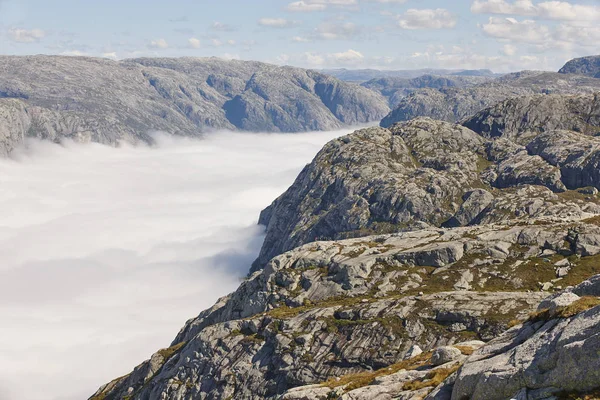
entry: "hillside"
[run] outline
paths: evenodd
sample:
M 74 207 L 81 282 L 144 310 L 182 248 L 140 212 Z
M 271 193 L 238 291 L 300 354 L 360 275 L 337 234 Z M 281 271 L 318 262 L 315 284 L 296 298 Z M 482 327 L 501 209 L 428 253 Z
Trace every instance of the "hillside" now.
M 451 75 L 447 76 L 424 75 L 414 78 L 389 77 L 373 79 L 361 84 L 363 86 L 381 94 L 387 98 L 391 107 L 397 106 L 402 99 L 419 89 L 428 88 L 437 89 L 470 87 L 482 83 L 490 81 L 495 78 L 488 76 Z
M 600 301 L 600 225 L 600 175 L 596 172 L 600 148 L 597 95 L 533 95 L 497 104 L 474 117 L 469 127 L 423 117 L 386 128 L 366 128 L 329 142 L 286 192 L 261 214 L 260 222 L 267 226 L 266 240 L 251 273 L 237 290 L 187 322 L 168 348 L 158 351 L 128 374 L 101 387 L 91 399 L 309 399 L 510 399 L 551 399 L 555 395 L 575 396 L 600 388 L 597 365 Z
M 151 131 L 162 131 L 177 135 L 198 136 L 207 131 L 217 129 L 232 129 L 273 132 L 294 132 L 312 130 L 327 130 L 378 120 L 390 111 L 384 98 L 360 86 L 349 84 L 313 71 L 289 67 L 279 67 L 258 62 L 230 61 L 215 58 L 147 59 L 116 61 L 81 57 L 41 56 L 1 56 L 0 61 L 0 155 L 8 153 L 28 136 L 57 141 L 63 138 L 114 145 L 120 141 L 133 142 L 151 142 Z
M 381 127 L 389 127 L 397 122 L 406 121 L 419 116 L 425 116 L 440 120 L 451 122 L 458 122 L 484 109 L 504 100 L 520 96 L 540 94 L 573 94 L 592 93 L 600 91 L 600 80 L 582 75 L 535 71 L 524 71 L 506 75 L 491 81 L 468 87 L 454 87 L 435 89 L 424 89 L 415 91 L 402 99 L 396 107 L 381 122 Z
M 591 77 L 600 78 L 600 56 L 589 56 L 587 57 L 578 58 L 568 61 L 559 71 L 559 73 L 566 74 L 576 74 L 585 75 Z

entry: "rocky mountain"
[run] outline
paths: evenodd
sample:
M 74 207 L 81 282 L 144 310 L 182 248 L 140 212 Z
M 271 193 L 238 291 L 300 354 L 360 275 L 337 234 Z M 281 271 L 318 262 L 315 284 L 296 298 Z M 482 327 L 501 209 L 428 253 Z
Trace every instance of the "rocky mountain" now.
M 532 217 L 539 213 L 552 213 L 553 206 L 547 196 L 590 185 L 600 187 L 599 181 L 595 181 L 593 150 L 596 146 L 594 135 L 600 131 L 600 103 L 597 95 L 566 96 L 542 95 L 509 100 L 482 112 L 465 123 L 466 128 L 459 125 L 423 118 L 393 125 L 390 129 L 372 128 L 330 142 L 302 172 L 290 189 L 261 214 L 260 223 L 267 226 L 265 242 L 255 266 L 260 267 L 275 255 L 316 239 L 340 239 L 374 233 L 385 233 L 421 227 L 425 224 L 437 226 L 501 221 L 519 215 Z M 514 203 L 516 188 L 524 184 L 539 185 L 520 202 Z M 574 153 L 560 154 L 561 146 L 569 142 Z M 474 210 L 465 210 L 464 205 L 478 205 Z M 560 129 L 575 130 L 566 134 L 560 133 Z M 582 146 L 581 151 L 575 149 L 577 143 Z M 534 202 L 540 207 L 529 207 Z M 536 137 L 543 130 L 549 131 Z
M 559 71 L 559 73 L 568 74 L 577 74 L 584 75 L 597 78 L 600 78 L 600 56 L 589 56 L 587 57 L 578 58 L 568 61 Z
M 0 154 L 7 154 L 27 137 L 57 140 L 64 138 L 115 145 L 120 141 L 151 141 L 150 132 L 159 130 L 178 135 L 195 136 L 212 129 L 236 129 L 253 131 L 292 132 L 311 130 L 326 130 L 378 120 L 389 111 L 385 99 L 372 91 L 313 71 L 289 67 L 279 67 L 258 62 L 228 61 L 215 58 L 149 59 L 126 60 L 121 62 L 83 57 L 37 56 L 18 57 L 0 56 Z
M 488 107 L 510 98 L 536 94 L 571 94 L 592 93 L 600 91 L 600 80 L 582 75 L 569 75 L 549 72 L 531 71 L 525 71 L 506 75 L 494 80 L 469 87 L 461 88 L 452 87 L 448 88 L 417 90 L 401 100 L 395 109 L 381 121 L 381 126 L 389 127 L 396 122 L 406 121 L 419 116 L 426 116 L 436 119 L 451 122 L 460 121 Z
M 104 385 L 92 396 L 93 400 L 132 399 L 279 399 L 292 400 L 327 399 L 526 399 L 578 398 L 599 390 L 598 361 L 600 325 L 600 177 L 598 170 L 600 148 L 597 95 L 538 95 L 508 100 L 481 112 L 462 125 L 422 117 L 385 128 L 378 127 L 360 130 L 329 142 L 284 194 L 261 214 L 260 222 L 267 226 L 265 243 L 251 273 L 238 289 L 186 323 L 170 346 L 157 352 L 127 375 Z
M 497 75 L 487 69 L 472 70 L 458 69 L 437 69 L 431 68 L 407 70 L 389 70 L 367 69 L 351 69 L 341 68 L 339 69 L 329 69 L 321 70 L 322 73 L 332 76 L 344 81 L 362 83 L 370 80 L 374 80 L 384 78 L 397 78 L 410 79 L 417 78 L 424 75 L 449 76 L 471 76 L 475 77 L 480 76 L 493 77 Z
M 379 93 L 387 98 L 391 107 L 397 106 L 401 99 L 416 91 L 416 89 L 429 88 L 437 89 L 453 87 L 469 87 L 474 85 L 492 80 L 492 77 L 486 76 L 453 75 L 447 76 L 423 75 L 415 78 L 410 78 L 390 77 L 374 79 L 361 84 L 361 85 Z

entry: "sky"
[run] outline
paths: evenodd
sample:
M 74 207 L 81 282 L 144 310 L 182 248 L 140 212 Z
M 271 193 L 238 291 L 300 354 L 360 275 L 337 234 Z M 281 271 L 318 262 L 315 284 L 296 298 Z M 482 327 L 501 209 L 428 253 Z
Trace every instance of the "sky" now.
M 499 72 L 533 69 L 556 70 L 568 59 L 600 52 L 600 0 L 554 1 L 512 0 L 188 0 L 114 0 L 92 1 L 70 0 L 0 0 L 0 54 L 40 54 L 85 55 L 120 59 L 145 56 L 153 57 L 210 56 L 251 60 L 318 69 L 341 68 L 413 69 L 418 68 L 486 68 Z
M 11 158 L 0 161 L 0 308 L 0 400 L 81 400 L 89 397 L 103 384 L 127 373 L 160 348 L 168 347 L 185 321 L 214 304 L 218 298 L 235 290 L 257 256 L 263 237 L 263 229 L 257 225 L 258 214 L 290 185 L 325 142 L 349 131 L 289 134 L 261 134 L 218 132 L 200 140 L 159 136 L 158 146 L 151 148 L 144 146 L 115 148 L 94 144 L 31 142 L 28 149 L 15 150 Z

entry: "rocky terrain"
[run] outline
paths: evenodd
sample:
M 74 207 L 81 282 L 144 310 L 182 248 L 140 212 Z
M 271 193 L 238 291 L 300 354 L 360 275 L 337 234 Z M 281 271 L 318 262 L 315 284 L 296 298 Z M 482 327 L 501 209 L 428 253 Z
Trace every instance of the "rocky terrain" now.
M 597 78 L 600 78 L 600 56 L 591 56 L 587 57 L 584 57 L 571 60 L 564 65 L 559 71 L 560 73 L 567 74 L 577 74 L 584 75 Z
M 595 94 L 533 95 L 503 101 L 476 114 L 461 125 L 425 117 L 394 124 L 388 129 L 377 127 L 360 130 L 330 142 L 301 173 L 291 187 L 261 214 L 260 222 L 266 226 L 265 243 L 249 277 L 235 291 L 187 322 L 169 347 L 158 351 L 128 374 L 102 386 L 90 399 L 275 399 L 298 400 L 321 399 L 549 399 L 595 396 L 600 387 L 598 362 L 600 323 L 600 178 L 598 171 L 600 148 L 600 104 Z
M 447 77 L 459 76 L 480 77 L 493 77 L 498 76 L 491 71 L 487 69 L 470 70 L 462 69 L 453 70 L 449 69 L 438 69 L 430 68 L 418 69 L 396 70 L 360 69 L 348 69 L 343 68 L 339 69 L 329 69 L 321 70 L 320 72 L 337 78 L 344 81 L 361 83 L 382 78 L 395 78 L 410 79 L 417 78 L 424 75 L 431 75 Z
M 236 129 L 252 131 L 293 132 L 312 130 L 329 130 L 381 119 L 389 110 L 386 100 L 380 95 L 360 86 L 346 83 L 313 71 L 289 67 L 279 67 L 258 62 L 228 61 L 215 58 L 151 59 L 124 60 L 120 62 L 85 57 L 31 56 L 22 57 L 4 56 L 0 58 L 0 155 L 6 154 L 28 137 L 56 140 L 68 138 L 84 142 L 90 141 L 113 145 L 119 142 L 151 141 L 150 132 L 159 130 L 177 135 L 196 136 L 213 129 Z
M 567 213 L 581 214 L 581 204 L 571 202 L 580 194 L 575 190 L 590 186 L 600 187 L 597 169 L 598 139 L 593 136 L 600 131 L 600 103 L 597 95 L 566 96 L 546 95 L 521 98 L 505 102 L 483 111 L 464 124 L 472 130 L 459 125 L 423 118 L 393 125 L 390 129 L 369 128 L 330 142 L 302 172 L 292 186 L 261 214 L 260 220 L 267 228 L 265 241 L 255 267 L 259 268 L 274 256 L 308 242 L 320 239 L 332 240 L 378 233 L 386 233 L 426 226 L 452 226 L 496 222 L 518 217 L 526 218 Z M 542 126 L 548 129 L 540 136 Z M 573 129 L 566 134 L 559 130 Z M 536 185 L 525 189 L 524 184 Z M 584 207 L 592 207 L 595 200 Z
M 419 116 L 426 116 L 439 120 L 451 122 L 461 121 L 486 108 L 508 99 L 522 96 L 540 94 L 571 94 L 594 93 L 600 91 L 600 79 L 582 75 L 535 71 L 525 71 L 506 75 L 488 82 L 481 83 L 470 87 L 444 87 L 437 89 L 429 88 L 417 90 L 400 100 L 396 107 L 381 122 L 381 127 L 389 127 L 397 122 L 406 121 Z
M 363 86 L 379 93 L 386 97 L 391 107 L 396 107 L 401 100 L 418 89 L 427 88 L 439 89 L 446 88 L 456 88 L 469 87 L 486 82 L 491 81 L 495 77 L 483 75 L 482 76 L 456 75 L 440 76 L 432 75 L 422 75 L 415 78 L 388 77 L 373 79 L 361 84 Z

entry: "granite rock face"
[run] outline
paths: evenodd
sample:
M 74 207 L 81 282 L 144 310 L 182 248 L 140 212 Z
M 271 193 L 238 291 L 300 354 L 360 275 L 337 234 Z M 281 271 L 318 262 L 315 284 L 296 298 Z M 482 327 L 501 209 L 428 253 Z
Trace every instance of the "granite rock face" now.
M 505 399 L 509 398 L 530 399 L 553 399 L 557 395 L 567 393 L 584 393 L 598 388 L 600 380 L 600 359 L 597 355 L 600 351 L 600 299 L 593 297 L 594 301 L 581 299 L 578 295 L 592 292 L 596 295 L 600 294 L 599 281 L 598 276 L 566 291 L 554 299 L 564 298 L 559 304 L 563 311 L 556 316 L 533 319 L 508 331 L 477 351 L 470 357 L 459 371 L 453 386 L 452 399 L 468 398 L 473 399 Z
M 457 122 L 469 117 L 486 108 L 508 99 L 522 96 L 540 94 L 575 94 L 592 93 L 600 91 L 600 80 L 582 75 L 571 75 L 548 72 L 525 71 L 506 75 L 492 81 L 465 88 L 422 89 L 415 92 L 402 99 L 398 105 L 381 122 L 381 127 L 391 127 L 395 122 L 407 121 L 416 117 L 425 116 L 450 122 Z
M 574 59 L 567 62 L 559 71 L 559 73 L 566 74 L 577 74 L 584 75 L 597 78 L 600 78 L 600 56 L 588 56 Z
M 525 319 L 549 293 L 540 291 L 540 280 L 554 281 L 554 285 L 572 285 L 600 271 L 596 262 L 598 255 L 582 255 L 575 230 L 600 237 L 600 226 L 584 221 L 556 222 L 551 224 L 478 226 L 447 229 L 434 229 L 308 244 L 273 258 L 264 269 L 253 274 L 232 294 L 222 299 L 212 308 L 189 320 L 168 349 L 161 350 L 129 374 L 102 387 L 93 398 L 118 399 L 128 396 L 133 399 L 237 398 L 242 399 L 311 398 L 316 392 L 327 395 L 333 390 L 343 399 L 367 399 L 379 390 L 389 394 L 417 390 L 425 397 L 439 382 L 416 388 L 404 384 L 431 379 L 437 367 L 453 368 L 465 362 L 464 354 L 501 334 L 513 319 Z M 436 262 L 420 262 L 420 254 L 431 253 L 435 245 L 439 249 L 461 246 L 462 253 L 442 267 Z M 564 259 L 573 260 L 573 272 L 556 281 L 556 263 Z M 427 368 L 419 373 L 407 373 L 414 358 Z M 414 352 L 416 345 L 425 353 Z M 472 288 L 463 288 L 466 280 Z M 311 384 L 309 388 L 290 390 Z
M 152 142 L 150 132 L 161 131 L 177 135 L 198 136 L 209 130 L 224 129 L 277 132 L 294 132 L 312 130 L 327 130 L 379 120 L 390 110 L 382 96 L 358 85 L 349 84 L 316 72 L 292 67 L 279 67 L 258 62 L 228 61 L 214 58 L 150 59 L 125 60 L 120 62 L 83 57 L 39 56 L 2 56 L 0 62 L 0 153 L 5 154 L 29 137 L 58 141 L 62 138 L 116 145 L 119 141 L 134 142 Z
M 506 100 L 483 110 L 461 124 L 487 138 L 507 138 L 519 143 L 526 143 L 536 136 L 543 132 L 562 130 L 570 130 L 590 136 L 597 136 L 600 132 L 600 93 L 584 95 L 569 96 L 559 95 L 540 95 L 520 97 Z
M 329 142 L 283 195 L 261 213 L 260 222 L 267 226 L 265 242 L 252 271 L 237 290 L 186 323 L 168 349 L 161 349 L 127 375 L 105 384 L 92 396 L 92 400 L 282 399 L 286 400 L 331 399 L 351 400 L 386 399 L 461 400 L 495 399 L 554 400 L 560 396 L 583 397 L 589 391 L 600 391 L 600 341 L 600 187 L 597 95 L 583 93 L 578 95 L 534 95 L 505 101 L 474 116 L 463 125 L 423 118 L 394 124 L 389 129 L 377 127 L 360 130 Z
M 265 241 L 253 268 L 259 268 L 275 255 L 315 240 L 334 240 L 376 233 L 394 232 L 428 226 L 463 226 L 543 216 L 580 215 L 598 208 L 598 199 L 577 191 L 590 187 L 600 189 L 598 139 L 594 136 L 600 129 L 597 95 L 567 96 L 552 95 L 527 97 L 506 101 L 474 118 L 478 123 L 465 123 L 471 130 L 459 125 L 423 118 L 396 124 L 389 129 L 373 128 L 362 130 L 330 142 L 302 172 L 292 186 L 270 206 L 262 212 L 259 222 L 267 227 Z

